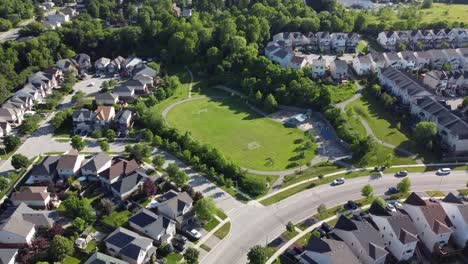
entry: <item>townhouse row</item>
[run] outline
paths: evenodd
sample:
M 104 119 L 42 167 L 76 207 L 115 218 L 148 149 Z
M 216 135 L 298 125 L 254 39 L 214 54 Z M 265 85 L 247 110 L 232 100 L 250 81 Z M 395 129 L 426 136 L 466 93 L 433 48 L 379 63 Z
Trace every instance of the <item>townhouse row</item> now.
M 419 51 L 415 52 L 411 51 L 375 53 L 371 53 L 354 58 L 352 62 L 352 67 L 359 76 L 375 73 L 384 68 L 389 67 L 404 70 L 438 69 L 439 70 L 447 67 L 453 70 L 460 69 L 468 69 L 468 48 L 459 48 L 455 49 L 432 50 L 424 51 Z
M 467 47 L 468 43 L 468 28 L 454 28 L 452 29 L 442 29 L 434 30 L 436 29 L 418 30 L 392 31 L 385 31 L 378 33 L 377 40 L 381 46 L 388 50 L 396 50 L 401 43 L 411 50 L 422 48 L 425 49 L 435 49 L 452 47 L 453 48 L 460 48 Z
M 328 32 L 316 32 L 318 33 L 309 32 L 304 34 L 299 32 L 283 32 L 274 35 L 272 42 L 268 43 L 267 47 L 271 45 L 276 44 L 283 48 L 298 49 L 303 49 L 314 52 L 329 53 L 329 52 L 336 53 L 344 52 L 351 53 L 355 53 L 358 43 L 360 40 L 360 35 L 356 33 L 348 33 L 336 32 L 332 33 Z
M 428 200 L 423 199 L 414 192 L 406 200 L 402 206 L 396 207 L 384 208 L 377 203 L 373 203 L 367 214 L 355 215 L 350 219 L 342 215 L 337 222 L 331 235 L 323 238 L 312 237 L 301 256 L 299 263 L 316 263 L 379 264 L 388 263 L 394 259 L 398 261 L 423 261 L 419 257 L 421 253 L 418 245 L 422 246 L 428 254 L 442 258 L 449 255 L 458 254 L 467 247 L 468 237 L 468 203 L 451 193 L 440 201 L 432 198 Z
M 402 104 L 408 105 L 412 116 L 421 121 L 430 121 L 436 123 L 438 138 L 444 151 L 456 155 L 463 154 L 468 152 L 468 123 L 458 116 L 453 113 L 448 105 L 444 101 L 439 101 L 435 95 L 429 91 L 430 88 L 425 86 L 420 82 L 414 79 L 406 73 L 394 68 L 385 68 L 377 75 L 382 88 L 388 91 L 397 97 Z

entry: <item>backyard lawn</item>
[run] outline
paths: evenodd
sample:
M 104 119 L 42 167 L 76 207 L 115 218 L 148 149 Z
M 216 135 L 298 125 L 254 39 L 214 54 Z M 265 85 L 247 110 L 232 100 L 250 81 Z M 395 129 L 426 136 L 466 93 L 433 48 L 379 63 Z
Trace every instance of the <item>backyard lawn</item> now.
M 170 253 L 166 258 L 167 264 L 176 264 L 181 262 L 183 258 L 184 257 L 180 254 L 176 253 Z
M 421 22 L 433 22 L 439 20 L 446 20 L 451 23 L 452 22 L 461 22 L 468 23 L 468 5 L 464 4 L 453 4 L 449 5 L 441 3 L 434 3 L 430 9 L 420 9 L 421 18 Z
M 245 104 L 235 98 L 213 100 L 208 98 L 204 98 L 180 104 L 168 113 L 167 120 L 170 125 L 182 131 L 190 131 L 193 137 L 202 142 L 210 144 L 219 150 L 227 157 L 244 167 L 268 171 L 281 170 L 298 166 L 300 164 L 305 164 L 313 158 L 314 154 L 313 148 L 305 148 L 304 132 L 294 128 L 286 128 L 281 124 L 253 113 Z
M 62 264 L 79 264 L 81 261 L 79 259 L 69 256 L 67 256 L 62 262 Z
M 112 212 L 109 216 L 105 216 L 102 220 L 103 223 L 108 225 L 112 227 L 119 227 L 123 225 L 127 222 L 128 222 L 128 219 L 131 214 L 131 212 L 127 210 L 122 210 L 124 211 L 116 211 Z

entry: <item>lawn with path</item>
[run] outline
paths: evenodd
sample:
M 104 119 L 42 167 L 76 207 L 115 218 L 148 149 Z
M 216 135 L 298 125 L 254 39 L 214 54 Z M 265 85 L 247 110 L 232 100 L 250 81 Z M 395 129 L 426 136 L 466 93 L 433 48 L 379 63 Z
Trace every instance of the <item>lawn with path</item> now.
M 193 137 L 201 142 L 207 143 L 213 146 L 242 167 L 267 171 L 283 170 L 307 163 L 314 157 L 314 151 L 303 148 L 304 133 L 298 129 L 292 128 L 286 128 L 281 124 L 252 112 L 250 108 L 236 98 L 216 99 L 204 98 L 183 103 L 173 108 L 167 115 L 167 120 L 170 125 L 182 131 L 190 131 Z

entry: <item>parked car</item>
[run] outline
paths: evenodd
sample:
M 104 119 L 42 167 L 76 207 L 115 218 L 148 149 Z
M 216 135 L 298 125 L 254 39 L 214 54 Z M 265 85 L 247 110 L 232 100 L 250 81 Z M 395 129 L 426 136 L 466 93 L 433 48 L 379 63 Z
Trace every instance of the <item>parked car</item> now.
M 451 169 L 449 168 L 441 168 L 435 172 L 439 175 L 449 175 L 451 173 Z
M 173 245 L 174 249 L 175 249 L 180 252 L 184 251 L 188 246 L 187 247 L 187 243 L 183 243 L 179 241 L 173 241 Z
M 201 233 L 195 229 L 190 229 L 192 230 L 189 230 L 186 232 L 189 237 L 193 239 L 197 240 L 201 238 Z
M 403 206 L 400 202 L 396 201 L 392 203 L 395 208 L 402 208 Z
M 326 236 L 326 232 L 321 228 L 318 228 L 313 231 L 317 231 L 319 233 L 320 237 L 322 237 Z
M 404 170 L 402 171 L 400 171 L 395 174 L 396 177 L 404 177 L 408 175 L 408 171 Z
M 176 241 L 183 242 L 181 243 L 185 243 L 189 240 L 185 237 L 180 235 L 175 235 L 173 239 Z
M 329 233 L 333 231 L 333 229 L 328 223 L 324 222 L 323 224 L 322 222 L 321 229 L 327 233 Z
M 396 209 L 392 204 L 388 203 L 387 202 L 386 209 L 393 212 L 397 211 L 396 210 Z
M 341 185 L 345 183 L 345 179 L 344 178 L 340 178 L 335 180 L 332 182 L 333 187 L 334 186 L 339 185 Z
M 354 210 L 358 208 L 358 204 L 355 202 L 351 200 L 349 201 L 345 204 L 344 208 L 348 210 Z
M 387 194 L 393 194 L 398 193 L 398 189 L 395 187 L 389 187 L 387 191 Z

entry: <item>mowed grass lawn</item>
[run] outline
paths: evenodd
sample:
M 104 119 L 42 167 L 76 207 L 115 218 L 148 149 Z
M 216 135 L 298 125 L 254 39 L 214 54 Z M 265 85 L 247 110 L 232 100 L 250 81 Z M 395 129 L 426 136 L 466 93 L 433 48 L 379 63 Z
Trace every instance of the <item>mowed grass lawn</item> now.
M 304 139 L 304 133 L 298 129 L 285 127 L 281 124 L 254 113 L 242 102 L 233 98 L 215 99 L 204 98 L 184 103 L 172 109 L 168 114 L 167 119 L 170 125 L 182 131 L 190 131 L 193 137 L 200 141 L 211 145 L 219 150 L 226 156 L 241 166 L 248 168 L 269 171 L 282 170 L 306 163 L 314 157 L 314 150 L 302 150 L 303 144 L 296 141 Z M 304 157 L 299 156 L 304 151 Z
M 455 21 L 461 22 L 468 23 L 468 5 L 464 4 L 453 4 L 449 5 L 441 3 L 434 3 L 431 9 L 421 9 L 420 12 L 422 18 L 420 22 L 433 22 L 439 20 L 446 20 L 449 22 L 457 22 Z

